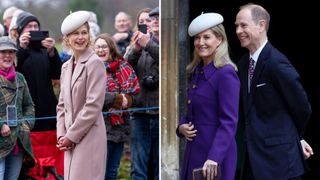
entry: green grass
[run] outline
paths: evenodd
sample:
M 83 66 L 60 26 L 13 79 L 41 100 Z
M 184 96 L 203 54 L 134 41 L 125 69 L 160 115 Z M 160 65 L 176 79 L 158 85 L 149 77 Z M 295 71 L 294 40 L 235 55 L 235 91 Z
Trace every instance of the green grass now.
M 117 179 L 122 180 L 130 180 L 130 173 L 131 163 L 130 158 L 129 158 L 125 155 L 123 156 L 122 156 L 119 169 Z

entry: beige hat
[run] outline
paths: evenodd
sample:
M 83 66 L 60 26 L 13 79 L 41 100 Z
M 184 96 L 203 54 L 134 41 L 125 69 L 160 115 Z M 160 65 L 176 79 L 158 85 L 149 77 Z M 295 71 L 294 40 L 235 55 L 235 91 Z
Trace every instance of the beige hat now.
M 7 36 L 4 36 L 0 37 L 0 51 L 5 50 L 13 50 L 17 51 L 16 44 Z
M 63 35 L 67 35 L 74 31 L 84 24 L 84 23 L 88 22 L 90 17 L 90 13 L 87 11 L 77 11 L 70 14 L 66 17 L 62 23 L 61 27 L 61 31 Z
M 188 32 L 191 37 L 196 35 L 208 29 L 218 25 L 222 23 L 224 19 L 223 18 L 220 14 L 216 13 L 202 13 L 202 14 L 195 18 L 190 24 L 188 30 Z
M 3 20 L 7 19 L 8 18 L 13 16 L 13 13 L 19 8 L 14 7 L 16 6 L 12 6 L 8 8 L 4 11 L 3 16 Z

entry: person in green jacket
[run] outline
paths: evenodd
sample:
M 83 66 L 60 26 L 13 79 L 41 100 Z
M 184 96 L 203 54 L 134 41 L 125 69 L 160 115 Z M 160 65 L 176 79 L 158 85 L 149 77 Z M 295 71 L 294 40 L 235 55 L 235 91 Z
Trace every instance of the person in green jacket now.
M 17 49 L 15 44 L 11 39 L 6 36 L 0 38 L 0 126 L 1 130 L 0 135 L 0 180 L 14 180 L 18 179 L 21 169 L 23 161 L 28 159 L 30 163 L 29 165 L 33 166 L 35 162 L 32 149 L 30 135 L 30 131 L 34 125 L 34 105 L 24 76 L 20 73 L 15 71 L 14 62 L 16 58 L 16 51 Z

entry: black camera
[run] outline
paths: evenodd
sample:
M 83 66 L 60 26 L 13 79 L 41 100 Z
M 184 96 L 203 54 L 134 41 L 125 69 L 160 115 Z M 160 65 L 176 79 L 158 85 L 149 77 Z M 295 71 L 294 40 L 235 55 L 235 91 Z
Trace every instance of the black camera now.
M 154 90 L 158 88 L 159 84 L 159 80 L 158 76 L 151 75 L 147 75 L 143 77 L 142 80 L 142 85 L 146 88 L 150 90 Z
M 29 46 L 30 44 L 30 47 L 38 49 L 40 48 L 44 48 L 41 43 L 41 41 L 47 38 L 48 36 L 49 38 L 49 32 L 47 31 L 30 31 L 30 37 L 31 35 Z

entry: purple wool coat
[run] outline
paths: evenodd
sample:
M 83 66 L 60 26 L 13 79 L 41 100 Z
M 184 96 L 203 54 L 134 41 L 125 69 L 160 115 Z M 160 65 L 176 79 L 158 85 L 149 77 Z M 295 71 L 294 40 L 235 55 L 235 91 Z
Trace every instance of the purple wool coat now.
M 224 180 L 234 180 L 236 168 L 237 154 L 235 135 L 237 127 L 240 89 L 240 84 L 239 79 L 234 69 L 231 65 L 227 65 L 221 68 L 217 68 L 211 63 L 204 67 L 201 64 L 196 67 L 194 71 L 188 92 L 187 103 L 187 115 L 181 119 L 177 128 L 177 135 L 182 138 L 184 137 L 179 131 L 178 129 L 181 124 L 192 122 L 197 130 L 196 137 L 194 137 L 192 141 L 187 141 L 185 151 L 183 162 L 180 171 L 180 180 L 192 180 L 192 170 L 196 168 L 201 168 L 207 159 L 217 162 L 221 168 L 222 178 Z

